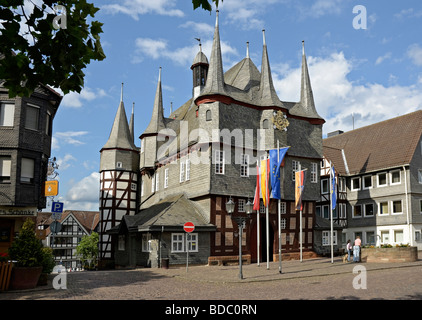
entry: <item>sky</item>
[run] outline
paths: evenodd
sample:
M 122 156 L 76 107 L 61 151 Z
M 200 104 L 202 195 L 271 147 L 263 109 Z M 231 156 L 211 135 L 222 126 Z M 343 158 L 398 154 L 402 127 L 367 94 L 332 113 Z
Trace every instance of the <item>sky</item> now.
M 224 72 L 246 56 L 246 42 L 249 41 L 250 57 L 260 71 L 264 29 L 274 85 L 281 101 L 299 101 L 302 40 L 304 40 L 311 82 L 317 111 L 326 121 L 323 127 L 323 135 L 336 130 L 347 131 L 422 109 L 422 2 L 418 0 L 302 0 L 220 0 L 219 20 Z M 72 93 L 65 95 L 54 119 L 51 157 L 56 157 L 59 165 L 59 194 L 53 200 L 64 202 L 64 210 L 99 210 L 99 182 L 100 150 L 107 141 L 119 103 L 123 83 L 123 99 L 128 119 L 134 102 L 135 144 L 140 147 L 139 137 L 147 127 L 151 116 L 160 66 L 162 70 L 163 101 L 165 116 L 169 115 L 171 103 L 174 111 L 192 97 L 192 72 L 190 67 L 198 50 L 197 37 L 201 39 L 203 51 L 209 59 L 215 23 L 215 10 L 211 13 L 200 8 L 194 10 L 190 0 L 91 0 L 99 10 L 94 18 L 104 24 L 100 40 L 107 58 L 100 62 L 92 62 L 85 70 L 85 85 L 81 93 Z M 50 200 L 44 212 L 52 210 Z

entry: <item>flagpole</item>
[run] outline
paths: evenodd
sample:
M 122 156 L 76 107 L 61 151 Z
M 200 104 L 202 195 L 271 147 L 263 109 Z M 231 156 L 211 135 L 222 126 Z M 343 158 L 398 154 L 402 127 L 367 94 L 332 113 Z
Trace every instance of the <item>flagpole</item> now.
M 330 189 L 330 233 L 331 257 L 331 263 L 335 262 L 333 260 L 333 213 L 332 202 L 333 182 L 332 173 L 333 175 L 332 164 L 330 160 L 330 182 L 329 181 Z
M 278 199 L 278 220 L 279 238 L 279 272 L 281 275 L 282 271 L 282 263 L 281 250 L 282 252 L 281 243 L 281 201 L 282 200 Z M 279 148 L 279 140 L 277 140 L 277 164 L 279 164 L 280 159 Z M 281 168 L 279 170 L 281 176 Z M 279 179 L 281 178 L 280 176 Z
M 300 262 L 304 261 L 303 260 L 302 249 L 302 204 L 303 190 L 302 192 L 300 204 L 300 229 L 299 236 L 300 254 Z M 301 165 L 299 162 L 299 170 L 297 171 L 301 171 Z
M 257 213 L 257 266 L 260 266 L 260 211 L 258 208 Z M 258 175 L 260 171 L 259 168 L 259 162 L 257 159 L 257 163 L 258 173 Z M 258 201 L 260 197 L 259 194 L 261 191 L 259 189 L 258 197 Z
M 266 167 L 266 171 L 265 174 L 266 174 L 265 178 L 266 188 L 265 197 L 267 198 L 266 201 L 267 206 L 266 207 L 266 240 L 267 264 L 267 270 L 269 270 L 270 269 L 269 264 L 269 199 L 270 201 L 268 194 L 269 196 L 269 191 L 268 178 L 269 174 L 268 170 L 269 170 L 267 163 L 268 165 L 268 159 L 266 159 L 265 162 Z

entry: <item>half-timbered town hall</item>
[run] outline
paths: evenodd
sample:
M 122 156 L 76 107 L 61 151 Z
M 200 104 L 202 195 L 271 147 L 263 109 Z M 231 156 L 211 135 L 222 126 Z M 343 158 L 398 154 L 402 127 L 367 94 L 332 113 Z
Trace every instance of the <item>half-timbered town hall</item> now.
M 245 58 L 224 72 L 220 42 L 218 12 L 217 14 L 212 49 L 209 58 L 203 53 L 200 45 L 191 67 L 193 81 L 191 98 L 173 111 L 168 118 L 164 116 L 162 98 L 162 77 L 160 69 L 150 123 L 142 132 L 133 133 L 133 118 L 128 122 L 122 98 L 117 111 L 108 141 L 101 150 L 100 223 L 100 262 L 102 266 L 113 265 L 117 267 L 157 266 L 164 261 L 174 264 L 184 264 L 189 256 L 189 263 L 218 264 L 238 259 L 239 228 L 232 216 L 246 216 L 247 201 L 253 201 L 256 184 L 257 161 L 267 158 L 269 149 L 290 146 L 281 168 L 281 219 L 278 223 L 278 201 L 272 198 L 269 207 L 269 219 L 266 219 L 265 206 L 253 213 L 243 229 L 241 251 L 247 261 L 256 262 L 258 257 L 265 262 L 268 248 L 270 262 L 277 258 L 280 227 L 283 256 L 293 255 L 299 251 L 299 215 L 295 208 L 295 171 L 306 168 L 306 182 L 303 196 L 302 229 L 302 248 L 304 253 L 312 252 L 316 202 L 319 198 L 320 188 L 319 179 L 322 154 L 322 126 L 325 121 L 316 111 L 305 53 L 303 45 L 300 102 L 280 101 L 273 84 L 266 39 L 263 30 L 262 60 L 258 69 L 247 53 Z M 193 222 L 196 228 L 187 237 L 182 225 L 189 221 Z M 226 206 L 230 199 L 235 203 L 233 215 L 229 216 Z M 136 147 L 135 134 L 140 137 L 140 147 Z

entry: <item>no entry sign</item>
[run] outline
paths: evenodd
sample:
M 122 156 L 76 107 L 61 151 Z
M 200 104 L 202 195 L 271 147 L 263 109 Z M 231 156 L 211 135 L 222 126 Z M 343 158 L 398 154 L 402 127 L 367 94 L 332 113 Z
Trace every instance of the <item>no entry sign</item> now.
M 193 223 L 191 222 L 186 222 L 183 227 L 185 232 L 188 232 L 189 233 L 194 231 L 195 227 Z

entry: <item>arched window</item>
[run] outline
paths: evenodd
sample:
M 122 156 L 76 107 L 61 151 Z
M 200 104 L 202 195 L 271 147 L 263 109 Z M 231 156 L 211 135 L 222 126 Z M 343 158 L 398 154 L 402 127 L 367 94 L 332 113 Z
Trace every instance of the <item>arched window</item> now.
M 270 120 L 267 119 L 263 120 L 263 129 L 269 129 L 269 121 Z
M 206 121 L 211 121 L 212 119 L 211 110 L 207 110 L 206 113 Z

